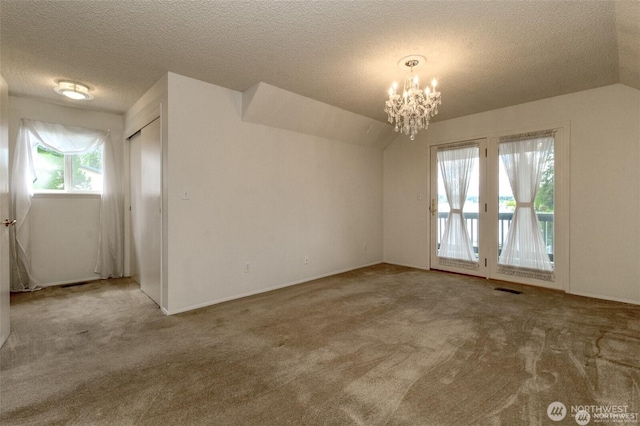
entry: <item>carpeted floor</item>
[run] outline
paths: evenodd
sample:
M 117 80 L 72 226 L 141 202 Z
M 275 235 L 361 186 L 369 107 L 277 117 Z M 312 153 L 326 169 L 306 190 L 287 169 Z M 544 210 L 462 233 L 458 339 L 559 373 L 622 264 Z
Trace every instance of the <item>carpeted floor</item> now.
M 128 279 L 12 295 L 12 334 L 0 353 L 0 424 L 45 424 L 112 425 L 116 424 L 219 425 L 500 425 L 577 424 L 570 416 L 573 406 L 626 406 L 629 414 L 640 412 L 640 307 L 567 295 L 563 293 L 469 277 L 383 264 L 182 314 L 167 317 Z M 561 422 L 551 422 L 546 409 L 555 400 L 563 403 L 570 414 Z M 521 290 L 519 295 L 493 290 L 498 286 Z

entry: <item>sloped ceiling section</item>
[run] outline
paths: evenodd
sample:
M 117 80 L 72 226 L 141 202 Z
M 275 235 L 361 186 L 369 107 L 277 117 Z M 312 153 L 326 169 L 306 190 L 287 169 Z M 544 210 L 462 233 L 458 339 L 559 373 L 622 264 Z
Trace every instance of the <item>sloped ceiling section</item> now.
M 640 1 L 629 1 L 615 3 L 616 26 L 618 45 L 619 69 L 619 79 L 621 83 L 635 88 L 640 90 Z
M 265 83 L 261 82 L 243 92 L 242 106 L 243 112 L 242 117 L 243 121 L 289 130 L 338 141 L 383 149 L 391 143 L 396 135 L 391 125 L 338 108 L 276 87 Z

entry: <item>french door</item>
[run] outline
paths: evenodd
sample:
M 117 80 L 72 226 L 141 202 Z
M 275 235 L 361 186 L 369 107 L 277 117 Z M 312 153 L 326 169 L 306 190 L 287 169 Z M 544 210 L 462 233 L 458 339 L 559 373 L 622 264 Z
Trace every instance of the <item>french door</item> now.
M 485 260 L 488 256 L 482 228 L 486 220 L 484 207 L 486 158 L 484 154 L 486 147 L 486 139 L 475 140 L 431 147 L 431 202 L 430 206 L 431 228 L 431 268 L 435 269 L 480 276 L 487 276 Z
M 558 236 L 563 234 L 558 219 L 563 216 L 562 187 L 559 177 L 560 161 L 563 156 L 561 148 L 562 128 L 432 146 L 430 151 L 431 165 L 431 199 L 430 209 L 431 235 L 431 269 L 435 269 L 553 288 L 563 288 L 562 277 L 558 272 L 563 256 L 564 247 Z

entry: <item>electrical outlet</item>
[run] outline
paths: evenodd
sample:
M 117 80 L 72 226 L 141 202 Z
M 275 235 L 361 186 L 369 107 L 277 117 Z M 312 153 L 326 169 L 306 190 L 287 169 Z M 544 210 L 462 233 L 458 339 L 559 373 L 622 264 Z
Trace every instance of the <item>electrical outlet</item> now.
M 304 259 L 304 263 L 305 265 L 309 264 L 309 257 L 307 254 Z
M 244 272 L 246 273 L 250 273 L 251 271 L 251 263 L 249 262 L 245 262 L 245 267 Z

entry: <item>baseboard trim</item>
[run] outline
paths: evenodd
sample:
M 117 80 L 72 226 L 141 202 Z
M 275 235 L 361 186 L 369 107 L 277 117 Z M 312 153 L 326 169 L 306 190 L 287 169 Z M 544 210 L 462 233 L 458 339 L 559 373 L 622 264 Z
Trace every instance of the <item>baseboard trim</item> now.
M 417 269 L 425 271 L 429 271 L 430 269 L 429 267 L 419 266 L 408 264 L 399 263 L 390 261 L 384 261 L 384 263 L 397 266 L 407 267 L 415 269 Z
M 598 299 L 629 304 L 636 305 L 640 305 L 640 300 L 635 300 L 610 296 L 605 296 L 603 295 L 585 292 L 566 291 L 562 288 L 534 284 L 514 283 L 521 285 L 529 285 L 541 288 L 555 290 L 578 296 L 586 297 L 594 299 Z M 432 269 L 426 268 L 418 266 L 407 264 L 398 263 L 389 261 L 383 261 L 385 263 L 393 265 L 413 268 L 428 271 Z M 498 278 L 493 278 L 493 280 L 504 281 Z
M 610 301 L 630 304 L 635 305 L 640 305 L 640 300 L 635 300 L 610 296 L 607 296 L 585 292 L 566 291 L 567 294 L 571 294 L 573 295 L 585 297 Z
M 85 278 L 81 278 L 70 280 L 56 282 L 40 284 L 39 285 L 40 288 L 64 285 L 71 284 L 76 284 L 93 282 L 99 280 L 100 280 L 100 278 L 99 274 L 94 275 L 96 276 Z
M 4 335 L 0 335 L 0 348 L 2 348 L 2 347 L 8 338 L 8 334 L 6 335 L 2 334 Z
M 291 286 L 308 282 L 327 277 L 355 270 L 380 264 L 387 262 L 380 261 L 370 263 L 325 274 L 306 278 L 303 279 L 258 290 L 244 293 L 210 301 L 195 305 L 191 305 L 187 307 L 173 310 L 168 310 L 161 306 L 161 311 L 166 315 L 173 315 L 221 303 L 272 291 Z

